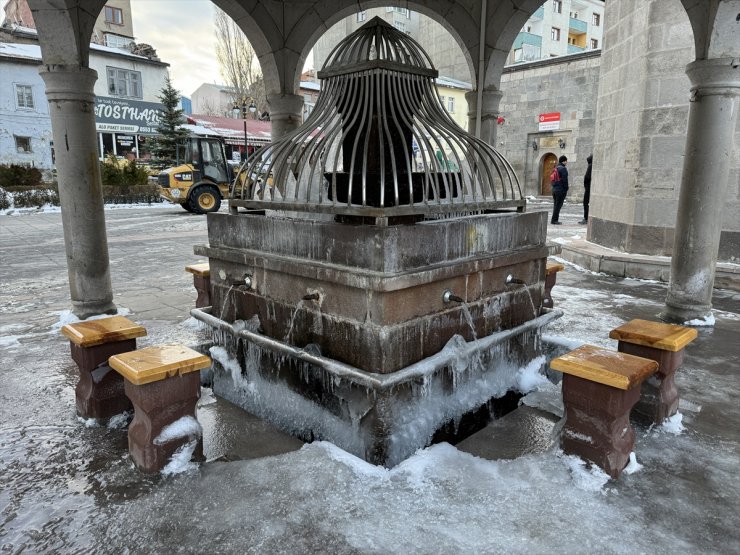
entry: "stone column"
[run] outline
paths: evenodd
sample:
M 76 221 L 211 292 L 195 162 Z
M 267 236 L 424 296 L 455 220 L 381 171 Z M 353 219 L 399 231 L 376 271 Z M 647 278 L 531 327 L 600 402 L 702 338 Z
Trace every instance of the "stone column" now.
M 73 66 L 48 65 L 39 70 L 45 83 L 51 118 L 69 281 L 73 312 L 82 319 L 92 315 L 115 313 L 109 268 L 109 261 L 95 124 L 93 87 L 98 73 L 92 69 Z
M 711 311 L 711 299 L 715 273 L 732 152 L 740 102 L 740 59 L 721 59 L 697 60 L 687 66 L 687 74 L 692 82 L 688 128 L 675 232 L 670 285 L 661 319 L 680 323 L 709 315 Z
M 291 94 L 274 94 L 266 96 L 270 109 L 270 118 L 272 126 L 272 141 L 276 141 L 294 130 L 301 125 L 303 118 L 304 99 L 301 95 Z
M 482 131 L 480 135 L 481 140 L 494 147 L 496 146 L 497 123 L 500 112 L 500 103 L 503 95 L 502 91 L 496 90 L 484 90 L 482 97 L 482 102 L 481 125 Z M 476 134 L 478 92 L 474 90 L 465 94 L 468 105 L 468 131 L 473 134 Z

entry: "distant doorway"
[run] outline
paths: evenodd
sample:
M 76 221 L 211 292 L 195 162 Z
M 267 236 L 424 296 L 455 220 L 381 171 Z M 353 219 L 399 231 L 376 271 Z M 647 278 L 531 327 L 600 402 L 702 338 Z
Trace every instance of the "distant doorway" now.
M 551 192 L 550 175 L 553 169 L 557 164 L 557 155 L 549 153 L 543 157 L 542 161 L 541 184 L 541 195 L 550 196 Z

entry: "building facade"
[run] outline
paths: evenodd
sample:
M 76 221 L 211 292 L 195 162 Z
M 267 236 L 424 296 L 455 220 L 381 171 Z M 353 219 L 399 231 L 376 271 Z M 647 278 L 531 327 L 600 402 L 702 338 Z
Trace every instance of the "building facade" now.
M 100 159 L 110 154 L 121 157 L 146 157 L 148 153 L 147 142 L 155 135 L 162 106 L 158 98 L 165 84 L 168 65 L 160 61 L 151 45 L 137 45 L 134 41 L 130 0 L 109 0 L 96 20 L 92 37 L 89 67 L 97 72 L 97 80 L 94 85 L 96 126 Z M 32 165 L 44 170 L 52 169 L 54 161 L 54 148 L 51 138 L 51 128 L 44 84 L 38 72 L 41 56 L 36 28 L 27 0 L 10 0 L 5 7 L 5 18 L 0 30 L 0 66 L 3 72 L 0 81 L 0 163 L 15 163 Z
M 129 48 L 134 42 L 132 15 L 130 0 L 109 0 L 96 20 L 92 34 L 91 43 L 117 48 Z M 16 36 L 26 34 L 29 29 L 35 30 L 35 25 L 27 0 L 9 0 L 4 8 L 5 18 L 0 32 L 15 32 Z M 35 32 L 26 38 L 32 42 L 36 41 Z M 0 40 L 11 42 L 16 41 L 9 41 L 7 36 L 0 36 Z
M 51 170 L 54 162 L 53 145 L 49 108 L 45 93 L 45 85 L 38 71 L 40 56 L 37 46 L 0 43 L 0 164 L 15 164 L 35 167 L 43 171 Z

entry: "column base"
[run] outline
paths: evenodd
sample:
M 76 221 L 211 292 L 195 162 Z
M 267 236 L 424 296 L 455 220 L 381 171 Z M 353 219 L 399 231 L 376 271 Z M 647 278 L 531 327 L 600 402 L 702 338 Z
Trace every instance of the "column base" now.
M 704 304 L 690 305 L 678 305 L 667 300 L 663 311 L 659 314 L 659 318 L 664 321 L 669 323 L 682 324 L 697 319 L 702 320 L 711 315 L 711 305 Z
M 117 313 L 117 309 L 112 300 L 96 301 L 76 301 L 72 300 L 72 311 L 79 319 L 84 320 L 92 316 L 104 314 L 113 315 Z

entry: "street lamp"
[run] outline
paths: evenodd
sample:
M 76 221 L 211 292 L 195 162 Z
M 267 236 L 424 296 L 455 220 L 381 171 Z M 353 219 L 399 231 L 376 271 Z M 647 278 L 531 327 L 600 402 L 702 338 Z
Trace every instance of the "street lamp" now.
M 255 114 L 257 108 L 253 99 L 249 98 L 249 104 L 247 104 L 247 98 L 242 99 L 241 107 L 237 104 L 233 105 L 232 113 L 235 118 L 239 117 L 240 111 L 243 119 L 244 131 L 244 156 L 246 160 L 248 151 L 247 138 L 247 117 L 249 113 Z

